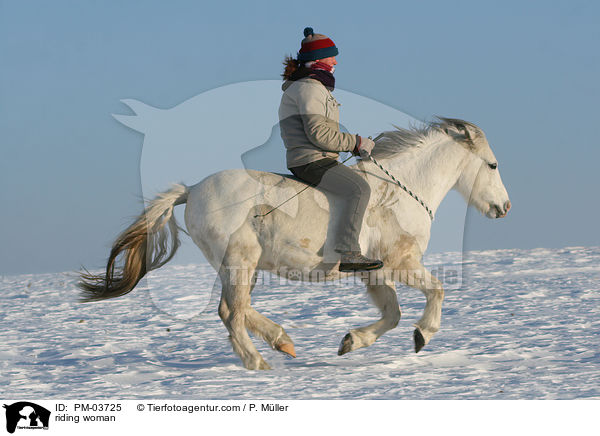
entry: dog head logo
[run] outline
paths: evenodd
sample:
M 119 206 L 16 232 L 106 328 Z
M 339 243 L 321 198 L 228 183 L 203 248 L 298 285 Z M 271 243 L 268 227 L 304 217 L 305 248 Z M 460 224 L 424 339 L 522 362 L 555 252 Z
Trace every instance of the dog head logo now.
M 17 427 L 33 429 L 37 428 L 42 429 L 47 429 L 49 425 L 49 421 L 51 412 L 43 407 L 31 402 L 18 402 L 11 405 L 6 405 L 2 406 L 6 409 L 6 428 L 9 433 L 14 433 Z

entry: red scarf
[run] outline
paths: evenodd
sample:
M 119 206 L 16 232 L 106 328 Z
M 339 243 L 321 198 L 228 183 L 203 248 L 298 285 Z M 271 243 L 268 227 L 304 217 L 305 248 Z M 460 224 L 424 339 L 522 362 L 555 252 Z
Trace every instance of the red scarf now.
M 335 79 L 332 73 L 334 69 L 333 66 L 320 62 L 315 62 L 310 65 L 310 67 L 302 66 L 292 73 L 289 79 L 291 82 L 305 77 L 309 77 L 319 81 L 329 90 L 333 91 L 335 87 Z
M 315 61 L 310 67 L 311 69 L 316 70 L 323 70 L 332 73 L 333 71 L 333 66 L 319 61 Z
M 325 63 L 317 61 L 310 65 L 310 72 L 309 77 L 320 81 L 328 90 L 333 91 L 335 87 L 335 79 L 333 75 L 334 67 Z

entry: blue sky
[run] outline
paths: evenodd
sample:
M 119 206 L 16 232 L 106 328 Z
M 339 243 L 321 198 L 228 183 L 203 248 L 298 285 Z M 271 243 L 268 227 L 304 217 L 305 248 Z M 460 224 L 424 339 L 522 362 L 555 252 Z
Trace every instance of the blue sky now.
M 205 91 L 236 82 L 279 78 L 282 56 L 298 51 L 303 28 L 309 25 L 332 38 L 340 49 L 336 78 L 338 87 L 383 103 L 422 120 L 437 114 L 470 120 L 483 128 L 500 163 L 501 173 L 514 207 L 506 219 L 492 222 L 471 211 L 466 216 L 465 249 L 554 247 L 600 244 L 600 233 L 597 229 L 600 149 L 596 130 L 600 92 L 599 19 L 600 6 L 594 2 L 338 2 L 237 2 L 67 1 L 0 1 L 0 132 L 2 156 L 0 163 L 0 200 L 2 204 L 0 274 L 73 270 L 102 266 L 114 237 L 141 211 L 140 157 L 144 136 L 118 123 L 110 114 L 129 112 L 119 100 L 130 97 L 160 108 L 171 108 Z

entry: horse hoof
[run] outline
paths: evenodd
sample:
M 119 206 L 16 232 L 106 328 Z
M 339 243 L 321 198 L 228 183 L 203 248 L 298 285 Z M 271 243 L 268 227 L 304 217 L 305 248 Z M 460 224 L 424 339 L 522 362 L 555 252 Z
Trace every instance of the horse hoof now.
M 293 344 L 289 343 L 283 343 L 285 344 L 278 345 L 276 348 L 277 350 L 286 354 L 294 358 L 296 357 L 295 349 Z
M 425 340 L 422 334 L 419 330 L 420 329 L 415 329 L 413 336 L 414 340 L 415 348 L 415 353 L 418 353 L 425 345 Z
M 261 361 L 257 369 L 260 370 L 271 370 L 271 367 L 267 362 L 263 361 Z
M 262 358 L 260 361 L 246 362 L 244 364 L 245 368 L 249 370 L 270 370 L 272 369 L 270 365 L 265 361 Z
M 343 338 L 338 351 L 338 355 L 340 356 L 349 352 L 352 351 L 353 341 L 353 339 L 350 333 L 348 333 Z

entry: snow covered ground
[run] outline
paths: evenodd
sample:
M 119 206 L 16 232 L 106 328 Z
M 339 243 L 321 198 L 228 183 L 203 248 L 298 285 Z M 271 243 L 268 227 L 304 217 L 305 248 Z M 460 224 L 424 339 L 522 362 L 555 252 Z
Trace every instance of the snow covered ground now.
M 446 291 L 441 330 L 419 354 L 413 353 L 412 324 L 421 316 L 425 297 L 418 291 L 398 286 L 403 317 L 399 325 L 370 347 L 339 357 L 336 353 L 340 341 L 349 329 L 365 324 L 379 316 L 360 285 L 344 284 L 259 284 L 253 294 L 254 307 L 283 326 L 295 342 L 298 358 L 290 359 L 255 340 L 273 371 L 246 371 L 231 350 L 225 329 L 217 316 L 217 292 L 212 292 L 215 275 L 208 265 L 168 265 L 159 270 L 144 284 L 151 289 L 137 289 L 127 296 L 106 302 L 78 304 L 74 273 L 41 274 L 0 277 L 0 391 L 5 398 L 230 399 L 560 399 L 600 398 L 600 248 L 579 247 L 562 249 L 506 250 L 475 252 L 432 255 L 426 258 L 428 266 L 463 264 L 462 288 Z

